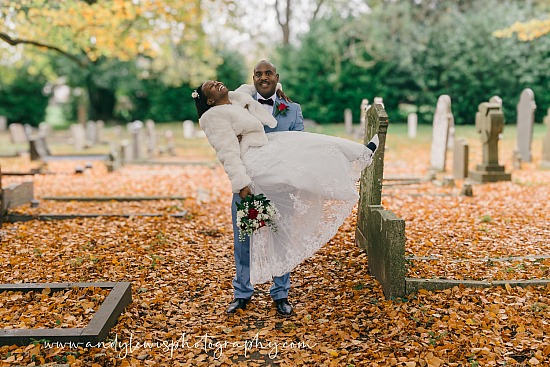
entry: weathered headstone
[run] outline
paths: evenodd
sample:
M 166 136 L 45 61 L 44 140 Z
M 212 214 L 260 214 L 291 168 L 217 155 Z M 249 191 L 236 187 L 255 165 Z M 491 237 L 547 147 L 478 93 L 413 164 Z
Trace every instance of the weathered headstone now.
M 29 140 L 29 147 L 30 157 L 31 161 L 37 160 L 41 160 L 45 161 L 51 154 L 46 142 L 46 138 L 38 136 Z
M 103 134 L 105 126 L 105 124 L 103 120 L 99 120 L 97 121 L 96 122 L 96 139 L 98 144 L 100 144 L 104 143 L 103 138 Z
M 153 120 L 149 119 L 145 122 L 146 129 L 147 147 L 147 152 L 150 157 L 155 155 L 157 147 L 156 146 L 156 134 L 155 123 Z
M 352 134 L 353 132 L 353 118 L 351 109 L 347 108 L 344 111 L 344 118 L 345 132 L 348 134 Z
M 411 139 L 415 139 L 417 135 L 418 117 L 416 113 L 410 113 L 407 117 L 408 137 Z
M 383 98 L 381 97 L 374 97 L 374 102 L 372 103 L 377 104 L 381 104 L 383 108 L 384 106 Z
M 97 126 L 95 121 L 89 120 L 86 122 L 85 129 L 86 139 L 87 143 L 89 146 L 93 146 L 97 144 Z
M 3 132 L 7 130 L 7 120 L 6 116 L 0 115 L 0 132 Z
M 476 114 L 475 123 L 477 132 L 481 135 L 482 146 L 483 150 L 482 155 L 482 163 L 476 166 L 476 170 L 470 172 L 469 176 L 472 180 L 484 183 L 486 182 L 507 181 L 511 181 L 511 173 L 505 173 L 505 167 L 498 164 L 498 146 L 499 136 L 502 132 L 504 127 L 504 116 L 501 106 L 497 103 L 483 102 L 478 107 L 478 111 Z
M 531 147 L 533 136 L 534 120 L 536 107 L 534 94 L 531 89 L 528 88 L 523 90 L 520 96 L 520 99 L 517 105 L 517 146 L 521 159 L 526 162 L 531 162 L 532 158 L 531 153 Z
M 185 120 L 183 123 L 183 137 L 186 139 L 194 138 L 195 134 L 194 122 L 190 120 Z
M 499 104 L 502 109 L 502 99 L 498 96 L 494 95 L 496 96 L 492 96 L 489 100 L 490 103 L 495 103 Z
M 433 171 L 444 172 L 446 167 L 446 159 L 449 137 L 450 126 L 454 126 L 454 118 L 451 111 L 451 98 L 447 95 L 441 95 L 438 99 L 433 120 L 433 134 L 431 150 L 431 168 Z
M 117 138 L 121 138 L 123 134 L 123 128 L 120 126 L 118 125 L 113 127 L 113 133 L 116 139 Z
M 51 125 L 46 122 L 40 122 L 38 126 L 38 135 L 39 137 L 46 138 L 51 135 L 52 131 L 52 129 Z
M 165 130 L 166 146 L 166 150 L 169 155 L 175 155 L 175 144 L 174 135 L 172 131 L 171 130 L 167 130 L 166 132 Z
M 2 197 L 0 211 L 4 213 L 10 209 L 24 204 L 29 203 L 34 199 L 34 195 L 33 182 L 23 182 L 19 184 L 12 184 L 7 187 L 2 189 L 1 193 Z
M 541 166 L 543 168 L 550 168 L 550 108 L 548 108 L 547 115 L 543 118 L 543 122 L 546 127 L 547 127 L 546 134 L 543 141 L 543 148 Z
M 144 133 L 143 129 L 144 125 L 142 121 L 137 120 L 132 123 L 131 134 L 132 132 L 132 146 L 133 150 L 132 154 L 134 159 L 137 160 L 143 159 L 145 155 L 144 142 Z
M 405 222 L 390 211 L 384 209 L 381 204 L 385 144 L 388 126 L 388 117 L 382 104 L 375 104 L 367 110 L 365 138 L 365 145 L 377 133 L 379 138 L 379 146 L 373 158 L 373 163 L 363 171 L 360 183 L 360 196 L 355 236 L 357 245 L 367 252 L 369 272 L 376 277 L 381 284 L 386 298 L 402 297 L 406 291 L 405 275 L 406 271 L 405 260 Z
M 133 153 L 133 149 L 129 141 L 127 140 L 122 140 L 119 147 L 120 151 L 120 157 L 123 165 L 124 164 L 130 162 L 134 160 Z
M 361 105 L 360 108 L 360 119 L 358 127 L 355 128 L 355 138 L 360 139 L 364 138 L 365 133 L 366 115 L 367 111 L 370 107 L 368 99 L 362 99 Z
M 11 123 L 9 126 L 10 135 L 11 139 L 11 142 L 15 144 L 27 143 L 27 137 L 24 126 L 22 124 L 18 123 Z
M 469 147 L 467 141 L 464 139 L 457 139 L 454 145 L 453 164 L 453 174 L 454 178 L 458 180 L 462 180 L 468 177 L 469 153 Z
M 72 136 L 73 142 L 74 147 L 76 151 L 82 151 L 86 146 L 86 132 L 84 126 L 81 124 L 72 124 L 70 128 Z

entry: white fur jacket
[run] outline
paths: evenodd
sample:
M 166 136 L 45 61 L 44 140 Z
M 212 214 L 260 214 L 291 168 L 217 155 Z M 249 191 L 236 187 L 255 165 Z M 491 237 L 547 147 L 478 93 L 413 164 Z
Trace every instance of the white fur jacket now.
M 244 164 L 241 158 L 248 149 L 253 146 L 258 147 L 267 144 L 268 140 L 264 129 L 264 125 L 274 128 L 277 124 L 276 119 L 258 102 L 248 94 L 237 92 L 229 92 L 229 97 L 231 104 L 212 107 L 199 118 L 199 123 L 209 142 L 217 152 L 218 157 L 230 179 L 233 193 L 237 193 L 252 182 L 246 171 Z M 237 135 L 242 135 L 241 142 L 238 141 Z

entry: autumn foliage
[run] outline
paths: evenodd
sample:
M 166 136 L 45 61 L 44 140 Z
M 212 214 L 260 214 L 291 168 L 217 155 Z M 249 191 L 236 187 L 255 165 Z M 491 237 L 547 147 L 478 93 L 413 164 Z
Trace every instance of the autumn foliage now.
M 503 287 L 480 289 L 457 287 L 441 291 L 421 291 L 401 299 L 385 300 L 379 283 L 368 274 L 368 256 L 354 245 L 355 213 L 350 216 L 335 237 L 313 257 L 293 271 L 290 298 L 297 315 L 287 319 L 278 318 L 269 295 L 269 284 L 259 286 L 247 310 L 229 318 L 223 312 L 232 298 L 233 257 L 229 183 L 221 166 L 180 165 L 189 151 L 180 145 L 178 166 L 146 166 L 130 165 L 110 174 L 99 162 L 83 174 L 73 174 L 75 162 L 54 162 L 47 165 L 50 174 L 33 176 L 36 198 L 48 196 L 124 196 L 169 195 L 186 196 L 185 200 L 117 202 L 58 202 L 41 200 L 39 208 L 17 207 L 14 212 L 32 214 L 61 213 L 157 213 L 162 217 L 101 218 L 5 223 L 0 232 L 1 283 L 131 281 L 133 301 L 121 316 L 103 346 L 63 348 L 40 341 L 26 346 L 5 346 L 0 348 L 0 366 L 33 366 L 62 362 L 74 366 L 385 366 L 428 367 L 457 366 L 544 366 L 550 364 L 549 287 Z M 459 195 L 461 181 L 451 188 L 429 183 L 384 187 L 383 205 L 406 220 L 408 277 L 488 280 L 549 278 L 550 171 L 538 170 L 540 142 L 534 142 L 534 161 L 513 172 L 513 181 L 474 186 L 474 198 Z M 67 327 L 85 321 L 104 295 L 93 289 L 64 294 L 0 294 L 0 316 L 3 329 L 48 326 Z M 387 175 L 422 174 L 429 165 L 429 143 L 391 136 L 387 139 L 386 168 Z M 27 170 L 33 165 L 24 158 L 1 159 L 3 171 Z M 504 141 L 502 163 L 510 170 L 513 141 Z M 480 144 L 471 139 L 471 162 L 480 160 Z M 186 218 L 172 218 L 167 215 L 187 210 Z M 26 179 L 5 176 L 4 185 Z M 205 150 L 202 159 L 213 160 L 212 151 Z M 12 312 L 15 301 L 24 312 Z

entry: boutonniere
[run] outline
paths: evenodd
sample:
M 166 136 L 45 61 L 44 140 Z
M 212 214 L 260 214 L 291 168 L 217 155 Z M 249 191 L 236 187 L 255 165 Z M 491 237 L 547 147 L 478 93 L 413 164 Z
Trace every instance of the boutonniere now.
M 286 112 L 289 110 L 289 106 L 283 103 L 280 103 L 276 102 L 275 109 L 275 113 L 274 115 L 275 117 L 279 115 L 280 114 L 284 116 L 286 116 Z

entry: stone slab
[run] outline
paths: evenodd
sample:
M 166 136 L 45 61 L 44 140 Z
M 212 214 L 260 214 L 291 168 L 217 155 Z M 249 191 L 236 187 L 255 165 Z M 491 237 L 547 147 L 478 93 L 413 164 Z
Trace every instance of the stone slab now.
M 24 182 L 19 184 L 13 184 L 7 187 L 2 189 L 1 194 L 1 206 L 0 211 L 5 212 L 9 209 L 31 202 L 34 198 L 34 193 L 33 182 Z
M 148 201 L 171 200 L 186 200 L 186 197 L 182 196 L 155 196 L 137 197 L 115 196 L 104 196 L 88 197 L 66 196 L 62 196 L 58 197 L 54 196 L 46 196 L 42 198 L 42 200 L 55 201 L 65 201 L 96 202 L 106 202 L 115 201 L 119 202 L 136 201 Z
M 106 283 L 38 283 L 0 284 L 0 292 L 7 291 L 19 291 L 23 292 L 34 291 L 40 291 L 46 288 L 56 291 L 68 289 L 75 287 L 84 288 L 92 286 L 111 290 L 109 294 L 96 312 L 93 317 L 85 328 L 43 329 L 4 329 L 0 330 L 0 345 L 27 345 L 36 340 L 47 340 L 50 342 L 60 342 L 87 343 L 96 344 L 106 338 L 111 328 L 116 324 L 118 317 L 132 300 L 131 293 L 131 283 L 127 282 L 110 282 Z
M 103 217 L 110 218 L 114 217 L 121 218 L 144 217 L 164 217 L 166 216 L 174 218 L 185 218 L 187 215 L 187 210 L 182 212 L 168 215 L 164 214 L 136 213 L 132 214 L 112 214 L 108 213 L 94 214 L 51 214 L 31 215 L 13 214 L 9 213 L 4 217 L 4 221 L 10 223 L 31 221 L 32 220 L 48 221 L 57 220 L 65 220 L 83 218 L 99 218 Z

